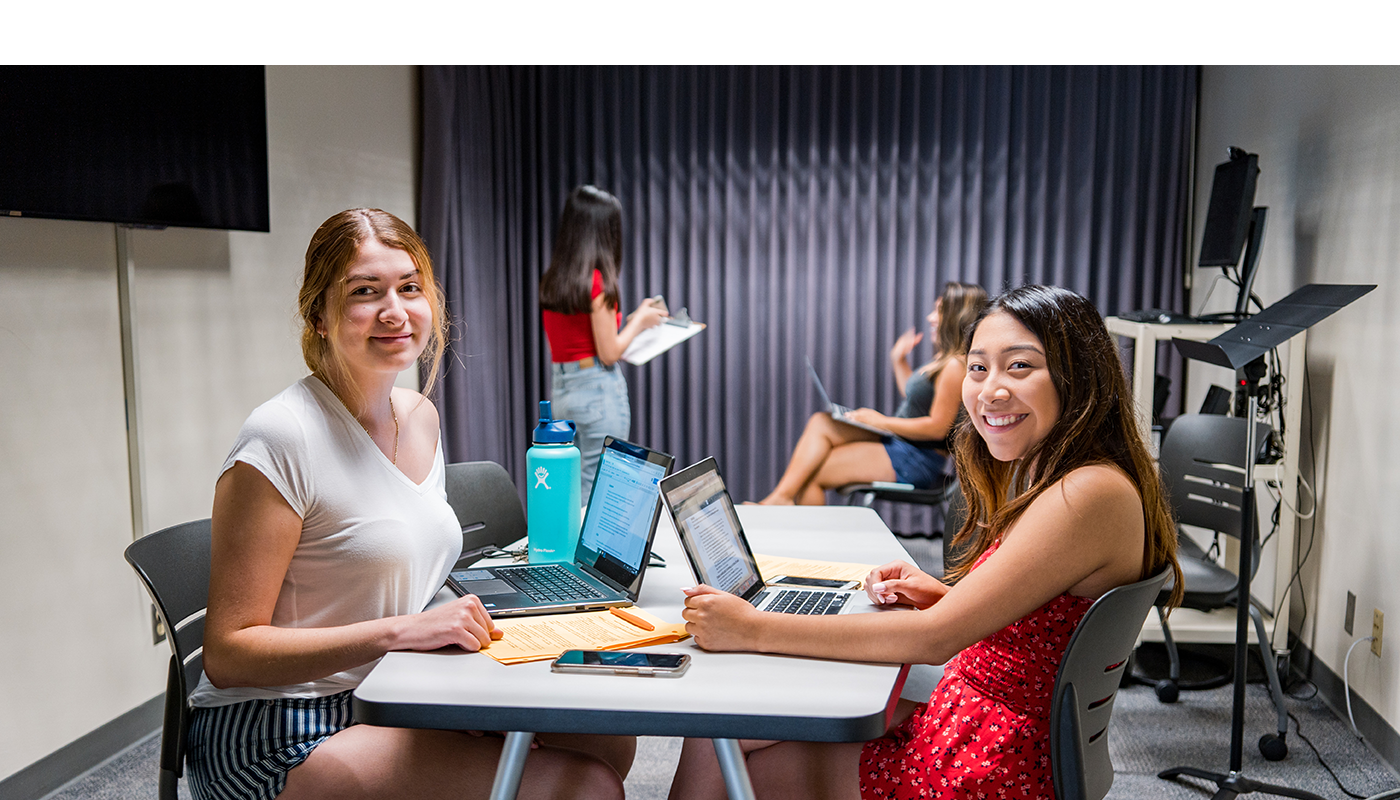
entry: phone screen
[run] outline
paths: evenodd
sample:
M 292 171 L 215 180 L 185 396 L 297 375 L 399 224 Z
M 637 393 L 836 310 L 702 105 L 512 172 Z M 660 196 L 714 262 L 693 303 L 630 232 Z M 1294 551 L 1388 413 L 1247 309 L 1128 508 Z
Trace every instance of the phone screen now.
M 662 669 L 675 669 L 681 666 L 685 658 L 684 654 L 664 653 L 650 653 L 618 651 L 569 650 L 558 656 L 557 663 L 563 665 L 594 665 Z
M 828 579 L 796 577 L 786 576 L 774 581 L 775 585 L 809 586 L 810 587 L 840 589 L 850 586 L 852 581 Z

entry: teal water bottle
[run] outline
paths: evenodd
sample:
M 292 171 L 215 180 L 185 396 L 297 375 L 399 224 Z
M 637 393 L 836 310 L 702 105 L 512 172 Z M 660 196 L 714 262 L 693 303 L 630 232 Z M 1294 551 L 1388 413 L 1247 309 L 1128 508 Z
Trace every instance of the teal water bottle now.
M 553 420 L 550 401 L 540 401 L 540 421 L 533 433 L 533 445 L 527 452 L 527 533 L 530 563 L 570 562 L 574 558 L 580 530 L 581 516 L 581 454 L 574 444 L 576 426 L 571 420 Z

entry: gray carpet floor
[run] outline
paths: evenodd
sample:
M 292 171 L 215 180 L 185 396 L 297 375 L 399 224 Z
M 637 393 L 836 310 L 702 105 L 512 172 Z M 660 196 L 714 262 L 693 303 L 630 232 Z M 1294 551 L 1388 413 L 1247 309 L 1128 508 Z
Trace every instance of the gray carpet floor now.
M 1144 798 L 1203 800 L 1212 796 L 1214 786 L 1191 778 L 1172 783 L 1155 777 L 1160 770 L 1182 765 L 1218 772 L 1228 770 L 1232 689 L 1228 686 L 1208 691 L 1182 692 L 1180 701 L 1171 705 L 1160 704 L 1149 686 L 1132 686 L 1119 692 L 1109 736 L 1116 777 L 1109 800 L 1140 800 Z M 1256 744 L 1260 736 L 1273 730 L 1277 720 L 1265 686 L 1256 683 L 1248 686 L 1242 774 L 1252 780 L 1306 790 L 1326 798 L 1367 797 L 1400 787 L 1400 780 L 1366 743 L 1354 737 L 1347 722 L 1318 699 L 1289 699 L 1286 705 L 1298 722 L 1290 722 L 1288 759 L 1268 763 L 1260 754 Z M 48 796 L 47 800 L 132 800 L 157 797 L 159 732 L 153 734 Z M 680 739 L 643 736 L 639 741 L 637 760 L 626 782 L 627 797 L 636 800 L 665 799 L 680 751 Z M 931 572 L 941 569 L 940 542 L 915 539 L 903 542 L 918 564 Z M 1341 779 L 1344 791 L 1323 765 L 1324 761 Z M 1295 694 L 1308 695 L 1306 684 L 1293 690 Z M 182 781 L 181 798 L 190 797 Z M 1317 754 L 1302 740 L 1311 740 Z

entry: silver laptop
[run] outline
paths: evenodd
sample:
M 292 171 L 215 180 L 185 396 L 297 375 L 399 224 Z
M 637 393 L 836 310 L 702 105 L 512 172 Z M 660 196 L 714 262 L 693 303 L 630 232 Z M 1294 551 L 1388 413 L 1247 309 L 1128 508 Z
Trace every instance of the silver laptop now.
M 825 410 L 836 420 L 845 424 L 885 436 L 893 435 L 889 431 L 849 418 L 850 408 L 832 401 L 825 389 L 809 358 L 808 357 L 806 364 L 813 383 L 819 394 Z
M 636 600 L 648 562 L 660 509 L 658 485 L 674 463 L 672 456 L 607 436 L 603 446 L 573 563 L 485 567 L 471 566 L 451 571 L 447 585 L 458 594 L 476 594 L 493 618 L 592 610 L 632 605 Z
M 739 596 L 760 610 L 796 614 L 825 615 L 877 610 L 873 603 L 863 602 L 864 592 L 806 588 L 781 588 L 765 585 L 731 499 L 718 472 L 716 459 L 711 457 L 661 480 L 661 495 L 691 567 L 698 581 Z

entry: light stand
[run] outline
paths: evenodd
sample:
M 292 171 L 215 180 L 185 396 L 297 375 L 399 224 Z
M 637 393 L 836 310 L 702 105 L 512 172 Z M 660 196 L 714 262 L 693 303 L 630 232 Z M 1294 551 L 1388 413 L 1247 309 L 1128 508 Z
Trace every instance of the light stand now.
M 1305 791 L 1253 781 L 1243 775 L 1244 710 L 1247 670 L 1251 594 L 1250 583 L 1254 565 L 1257 521 L 1254 506 L 1254 469 L 1256 462 L 1255 422 L 1262 379 L 1266 372 L 1263 355 L 1374 289 L 1375 285 L 1351 286 L 1310 284 L 1207 343 L 1173 340 L 1183 357 L 1234 369 L 1240 377 L 1239 385 L 1248 395 L 1244 489 L 1243 487 L 1239 582 L 1236 597 L 1237 616 L 1229 773 L 1225 774 L 1188 767 L 1175 767 L 1159 772 L 1159 778 L 1170 779 L 1185 775 L 1214 782 L 1218 788 L 1211 800 L 1232 800 L 1240 795 L 1256 792 L 1305 800 L 1325 800 L 1319 796 Z

